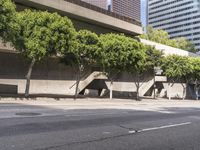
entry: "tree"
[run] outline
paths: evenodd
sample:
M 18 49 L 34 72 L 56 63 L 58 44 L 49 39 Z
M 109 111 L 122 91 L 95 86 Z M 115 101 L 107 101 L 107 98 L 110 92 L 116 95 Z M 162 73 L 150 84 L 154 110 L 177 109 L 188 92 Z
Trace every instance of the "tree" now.
M 190 76 L 191 81 L 193 82 L 195 86 L 194 87 L 195 92 L 196 94 L 196 98 L 198 101 L 198 91 L 200 87 L 199 88 L 200 84 L 200 59 L 199 57 L 195 58 L 191 57 L 189 60 L 190 63 L 191 61 L 192 68 L 192 72 Z
M 74 29 L 71 21 L 66 17 L 62 17 L 59 15 L 55 13 L 50 13 L 46 12 L 38 11 L 25 10 L 25 11 L 18 13 L 15 20 L 19 28 L 18 29 L 13 36 L 13 44 L 16 49 L 28 60 L 31 61 L 26 78 L 26 82 L 25 97 L 29 96 L 30 79 L 31 77 L 33 67 L 35 64 L 40 62 L 45 58 L 51 55 L 56 55 L 59 49 L 60 52 L 69 49 L 74 33 Z
M 82 72 L 89 66 L 95 65 L 97 61 L 98 49 L 99 49 L 98 44 L 99 40 L 97 35 L 94 33 L 90 31 L 86 30 L 80 30 L 76 35 L 70 50 L 63 53 L 62 62 L 63 62 L 68 65 L 71 65 L 77 69 L 77 77 L 75 95 L 74 100 L 75 98 L 75 101 L 78 95 L 78 89 L 81 78 Z
M 136 91 L 137 95 L 136 96 L 136 100 L 138 100 L 140 99 L 139 95 L 140 96 L 139 90 L 142 85 L 141 82 L 141 78 L 144 73 L 144 72 L 149 71 L 153 71 L 154 67 L 159 65 L 160 64 L 163 53 L 162 52 L 155 49 L 154 47 L 150 46 L 143 45 L 140 43 L 138 43 L 139 45 L 137 52 L 139 53 L 139 56 L 136 52 L 138 59 L 137 57 L 137 62 L 136 62 L 133 64 L 128 64 L 132 61 L 128 61 L 127 66 L 128 73 L 129 72 L 135 75 L 136 75 L 135 86 L 136 84 Z M 133 58 L 134 60 L 134 57 Z
M 169 55 L 163 59 L 162 65 L 161 65 L 165 75 L 168 77 L 169 81 L 168 86 L 169 84 L 169 90 L 171 86 L 172 87 L 175 81 L 181 81 L 183 88 L 183 99 L 185 99 L 186 88 L 183 84 L 182 81 L 185 81 L 187 85 L 189 81 L 189 76 L 191 72 L 192 74 L 192 66 L 190 62 L 189 61 L 189 57 L 182 56 L 176 55 Z M 169 99 L 171 99 L 171 94 L 169 91 Z
M 156 42 L 167 45 L 169 44 L 169 40 L 170 38 L 168 33 L 164 30 L 159 29 L 155 29 L 151 26 L 148 26 L 147 28 L 147 32 L 146 34 L 142 34 L 140 37 L 144 39 L 150 40 Z
M 159 29 L 153 29 L 153 27 L 152 26 L 148 26 L 147 29 L 147 33 L 140 36 L 140 38 L 146 39 L 152 41 L 163 44 L 177 48 L 178 48 L 191 52 L 196 52 L 196 50 L 194 44 L 189 41 L 185 38 L 183 37 L 172 39 L 171 40 L 169 34 L 165 30 Z
M 174 40 L 176 44 L 173 46 L 184 50 L 186 50 L 190 52 L 195 52 L 193 53 L 197 52 L 195 48 L 195 45 L 190 42 L 185 38 L 183 37 L 178 38 L 172 39 Z
M 16 14 L 15 6 L 12 2 L 11 0 L 1 0 L 0 3 L 0 37 L 1 37 L 3 41 L 10 41 L 10 36 L 9 36 L 11 33 L 11 29 L 13 25 L 13 22 L 15 18 Z
M 142 45 L 137 41 L 129 37 L 127 37 L 122 34 L 102 34 L 100 37 L 100 42 L 101 52 L 99 56 L 100 56 L 100 63 L 102 67 L 104 72 L 107 76 L 110 81 L 110 99 L 112 99 L 112 95 L 113 83 L 114 80 L 120 72 L 127 71 L 130 67 L 139 65 L 144 56 L 144 52 L 142 50 Z

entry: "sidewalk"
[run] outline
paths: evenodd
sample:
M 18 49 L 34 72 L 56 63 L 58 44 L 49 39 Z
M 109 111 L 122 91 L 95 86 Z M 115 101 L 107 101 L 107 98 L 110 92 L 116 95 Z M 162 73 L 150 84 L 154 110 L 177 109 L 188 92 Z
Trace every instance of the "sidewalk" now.
M 28 99 L 12 98 L 1 98 L 0 101 L 0 105 L 3 104 L 19 104 L 37 106 L 41 106 L 60 109 L 111 109 L 130 109 L 143 108 L 141 109 L 148 108 L 156 108 L 177 107 L 189 107 L 200 108 L 200 101 L 194 100 L 177 100 L 159 99 L 153 100 L 155 99 L 143 99 L 142 101 L 138 101 L 129 99 L 112 99 L 112 100 L 105 98 L 88 98 L 78 99 L 75 101 L 71 98 L 63 99 L 45 98 Z
M 75 101 L 72 99 L 66 98 L 68 99 L 62 99 L 58 100 L 50 98 L 25 99 L 5 98 L 1 98 L 0 103 L 0 119 L 7 118 L 31 117 L 52 116 L 58 116 L 62 115 L 70 117 L 75 116 L 79 117 L 82 116 L 93 116 L 102 114 L 107 115 L 114 115 L 123 113 L 127 113 L 131 111 L 135 112 L 136 111 L 147 111 L 163 113 L 177 113 L 177 109 L 180 113 L 188 111 L 200 111 L 200 101 L 186 100 L 170 100 L 162 99 L 158 100 L 148 99 L 144 99 L 141 101 L 132 100 L 128 99 L 115 99 L 111 100 L 107 99 L 103 99 L 89 98 L 79 99 Z M 38 114 L 40 115 L 33 116 L 30 114 Z M 16 115 L 18 114 L 26 114 L 24 115 Z

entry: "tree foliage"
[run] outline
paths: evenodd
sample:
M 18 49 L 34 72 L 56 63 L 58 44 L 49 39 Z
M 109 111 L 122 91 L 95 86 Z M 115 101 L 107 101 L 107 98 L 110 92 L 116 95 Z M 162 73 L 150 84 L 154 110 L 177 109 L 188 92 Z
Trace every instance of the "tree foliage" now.
M 77 70 L 77 78 L 75 94 L 75 99 L 77 98 L 78 90 L 79 83 L 81 79 L 81 75 L 85 68 L 87 68 L 87 66 L 91 66 L 96 64 L 97 62 L 97 58 L 99 50 L 98 51 L 99 47 L 98 46 L 99 40 L 98 36 L 94 33 L 90 31 L 86 30 L 79 30 L 81 31 L 77 32 L 75 38 L 74 38 L 71 46 L 69 51 L 65 51 L 61 54 L 63 54 L 61 60 L 63 62 L 67 65 L 71 65 L 71 66 L 76 68 Z
M 99 40 L 97 35 L 94 33 L 90 31 L 86 30 L 79 30 L 81 31 L 77 32 L 75 37 L 73 40 L 72 45 L 69 51 L 64 52 L 63 54 L 64 57 L 68 57 L 70 53 L 75 58 L 70 60 L 72 61 L 67 63 L 71 64 L 69 63 L 79 66 L 85 66 L 94 64 L 96 61 L 95 57 L 96 58 L 98 54 L 98 44 Z M 67 60 L 65 61 L 71 61 L 69 60 L 65 59 Z
M 192 81 L 196 81 L 200 82 L 200 58 L 199 57 L 193 58 L 195 57 L 191 57 L 189 60 L 190 64 L 191 62 L 192 68 L 192 72 L 190 77 Z
M 51 54 L 56 54 L 56 52 L 60 52 L 70 48 L 71 42 L 72 37 L 73 39 L 74 30 L 73 26 L 71 22 L 68 18 L 64 17 L 62 17 L 56 13 L 50 13 L 46 12 L 38 11 L 25 10 L 25 11 L 19 13 L 18 12 L 16 21 L 19 27 L 19 29 L 16 33 L 14 37 L 14 45 L 17 50 L 21 52 L 24 56 L 30 60 L 35 59 L 36 61 L 40 61 L 41 60 L 45 57 Z
M 194 44 L 193 44 L 185 38 L 183 37 L 172 39 L 171 40 L 169 34 L 165 30 L 159 29 L 153 29 L 153 27 L 149 26 L 147 28 L 147 33 L 140 36 L 141 38 L 145 39 L 159 43 L 163 44 L 177 48 L 178 48 L 192 52 L 196 52 Z
M 142 44 L 135 40 L 131 38 L 127 37 L 122 34 L 121 35 L 117 34 L 107 34 L 103 35 L 103 33 L 100 37 L 101 56 L 101 60 L 100 62 L 103 67 L 103 68 L 108 75 L 111 76 L 114 74 L 114 75 L 119 72 L 120 72 L 130 68 L 128 67 L 132 67 L 137 68 L 140 63 L 139 61 L 144 59 L 145 54 L 144 53 L 143 49 Z
M 72 41 L 73 36 L 75 31 L 73 27 L 72 22 L 66 17 L 62 17 L 56 13 L 51 13 L 39 11 L 36 11 L 26 10 L 21 12 L 17 13 L 15 20 L 15 23 L 18 27 L 16 31 L 12 33 L 16 33 L 12 35 L 12 42 L 15 48 L 27 59 L 31 61 L 31 63 L 29 67 L 29 70 L 26 77 L 27 79 L 26 89 L 25 94 L 27 97 L 29 94 L 29 90 L 30 80 L 32 69 L 35 63 L 39 62 L 45 58 L 53 54 L 58 54 L 56 53 L 61 52 L 70 48 Z
M 112 87 L 113 79 L 116 77 L 118 73 L 125 71 L 133 73 L 134 72 L 140 70 L 138 69 L 142 69 L 146 55 L 145 56 L 144 46 L 139 42 L 133 39 L 134 38 L 127 37 L 122 34 L 121 35 L 117 34 L 106 34 L 100 36 L 100 44 L 101 50 L 100 57 L 100 63 L 103 68 L 104 72 L 106 73 L 108 77 L 111 81 L 111 85 L 110 90 L 111 91 L 110 95 L 112 95 Z M 112 97 L 113 96 L 109 97 L 112 98 Z
M 8 41 L 9 41 L 10 36 L 12 36 L 11 33 L 11 29 L 13 24 L 14 18 L 15 20 L 16 14 L 15 5 L 13 4 L 11 0 L 0 0 L 0 36 L 3 40 Z
M 189 61 L 189 57 L 176 55 L 169 55 L 163 59 L 162 66 L 163 72 L 164 70 L 164 75 L 166 75 L 169 79 L 169 88 L 170 86 L 172 87 L 174 82 L 177 81 L 182 82 L 180 83 L 186 82 L 186 84 L 188 84 L 190 75 L 192 72 L 193 67 Z M 185 98 L 186 88 L 184 85 L 185 84 L 182 84 L 183 88 L 183 99 Z M 170 92 L 169 93 L 169 99 L 171 99 Z M 172 85 L 170 84 L 172 81 Z
M 169 78 L 175 81 L 176 80 L 184 79 L 188 79 L 188 75 L 192 72 L 192 66 L 190 62 L 189 61 L 189 57 L 176 55 L 170 55 L 166 57 L 165 57 L 162 62 L 162 65 L 161 65 L 164 72 L 164 76 L 165 75 Z

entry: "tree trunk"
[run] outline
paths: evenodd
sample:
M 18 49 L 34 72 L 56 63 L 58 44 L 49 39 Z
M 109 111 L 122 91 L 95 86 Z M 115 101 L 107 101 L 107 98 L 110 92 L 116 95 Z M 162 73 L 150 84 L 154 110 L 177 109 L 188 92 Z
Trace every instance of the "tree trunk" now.
M 168 97 L 170 101 L 171 99 L 171 86 L 169 82 L 168 84 Z
M 33 67 L 35 63 L 35 59 L 32 59 L 31 64 L 30 64 L 28 72 L 26 76 L 26 86 L 25 93 L 25 97 L 28 97 L 29 96 L 30 84 L 30 80 L 32 72 Z
M 112 100 L 113 96 L 113 80 L 111 78 L 110 87 L 110 100 Z
M 198 100 L 198 88 L 196 82 L 194 87 L 195 89 L 196 100 Z
M 136 88 L 136 100 L 139 101 L 140 99 L 140 91 L 139 93 L 140 85 L 140 77 L 138 73 L 137 75 Z
M 155 71 L 154 73 L 154 77 L 153 81 L 154 79 L 153 88 L 153 96 L 155 100 L 156 98 L 156 93 L 155 89 L 156 91 L 155 86 L 156 88 L 155 81 Z
M 139 101 L 140 99 L 139 93 L 139 89 L 140 87 L 138 83 L 137 82 L 136 89 L 136 100 Z
M 76 84 L 76 88 L 75 93 L 74 100 L 76 100 L 78 96 L 78 90 L 80 81 L 80 77 L 81 71 L 79 66 L 78 69 L 78 70 Z
M 185 87 L 182 82 L 181 84 L 183 88 L 183 95 L 182 99 L 185 100 L 186 94 L 186 88 L 188 86 Z

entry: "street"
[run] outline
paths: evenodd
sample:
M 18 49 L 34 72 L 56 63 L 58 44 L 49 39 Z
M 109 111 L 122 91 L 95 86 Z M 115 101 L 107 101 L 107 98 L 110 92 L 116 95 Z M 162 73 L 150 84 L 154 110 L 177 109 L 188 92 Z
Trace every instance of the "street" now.
M 195 101 L 179 102 L 175 102 L 171 101 L 164 106 L 164 102 L 160 103 L 152 102 L 133 102 L 124 100 L 119 102 L 114 101 L 110 102 L 103 101 L 91 102 L 72 102 L 68 103 L 54 102 L 51 104 L 37 104 L 37 102 L 0 102 L 0 150 L 200 150 L 200 102 Z

